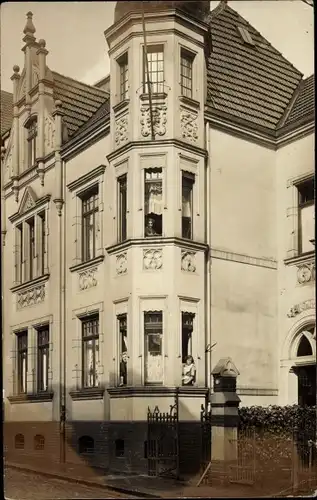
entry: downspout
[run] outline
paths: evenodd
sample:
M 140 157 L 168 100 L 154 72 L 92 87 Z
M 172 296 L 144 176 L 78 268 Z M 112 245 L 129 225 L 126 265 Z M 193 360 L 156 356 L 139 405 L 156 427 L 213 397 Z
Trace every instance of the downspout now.
M 211 207 L 211 185 L 210 162 L 210 131 L 209 122 L 206 122 L 205 129 L 205 138 L 207 155 L 206 156 L 206 233 L 206 240 L 208 247 L 206 259 L 206 307 L 206 347 L 206 362 L 207 372 L 206 376 L 207 380 L 207 386 L 210 392 L 212 388 L 211 373 L 212 362 L 211 335 L 211 213 L 210 215 Z
M 64 260 L 65 252 L 65 234 L 64 230 L 65 222 L 65 210 L 62 211 L 64 200 L 64 174 L 63 163 L 61 157 L 62 131 L 62 103 L 58 99 L 55 103 L 56 109 L 53 114 L 55 121 L 55 170 L 56 176 L 55 197 L 54 202 L 56 206 L 58 217 L 58 222 L 57 220 L 59 238 L 58 245 L 58 288 L 59 294 L 57 319 L 59 326 L 59 348 L 60 353 L 59 360 L 59 380 L 60 382 L 59 387 L 60 405 L 59 409 L 60 416 L 59 420 L 60 424 L 60 462 L 65 464 L 66 454 L 66 430 L 65 426 L 66 418 L 66 352 L 65 347 L 66 343 L 65 328 L 65 282 L 64 284 L 65 274 L 64 270 L 65 268 Z

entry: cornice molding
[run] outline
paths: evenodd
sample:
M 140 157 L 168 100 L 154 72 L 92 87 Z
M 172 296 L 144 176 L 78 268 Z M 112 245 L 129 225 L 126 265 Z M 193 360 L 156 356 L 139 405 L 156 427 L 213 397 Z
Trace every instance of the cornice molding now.
M 185 239 L 172 237 L 151 237 L 147 238 L 143 238 L 129 239 L 123 242 L 117 243 L 113 245 L 106 247 L 106 250 L 109 255 L 126 250 L 134 246 L 147 247 L 149 246 L 153 247 L 157 246 L 159 247 L 169 245 L 174 245 L 184 249 L 188 249 L 198 251 L 208 252 L 208 246 L 207 244 Z
M 35 213 L 42 207 L 50 202 L 51 196 L 49 193 L 41 198 L 35 201 L 35 204 L 27 210 L 21 214 L 20 210 L 9 217 L 8 218 L 11 223 L 15 223 L 20 220 L 24 220 L 27 217 L 33 212 L 35 212 Z
M 30 281 L 27 281 L 21 284 L 16 285 L 12 287 L 11 287 L 10 291 L 14 293 L 21 292 L 25 292 L 32 288 L 37 286 L 43 284 L 49 280 L 50 275 L 48 274 L 43 274 L 45 275 L 36 278 Z
M 208 154 L 206 150 L 201 148 L 184 142 L 178 139 L 159 139 L 161 140 L 132 141 L 127 143 L 121 147 L 116 150 L 112 152 L 107 156 L 107 160 L 110 162 L 115 160 L 118 156 L 120 156 L 129 152 L 133 149 L 144 149 L 144 147 L 149 148 L 149 147 L 162 149 L 162 147 L 167 146 L 174 146 L 186 151 L 197 154 L 202 157 L 207 157 Z
M 66 186 L 70 192 L 74 191 L 78 189 L 92 180 L 93 180 L 99 177 L 105 173 L 106 167 L 105 165 L 99 165 L 99 166 L 95 168 L 87 173 L 71 182 Z
M 209 389 L 206 387 L 186 386 L 174 387 L 168 387 L 161 385 L 155 386 L 148 385 L 150 386 L 131 386 L 111 387 L 107 388 L 107 392 L 109 393 L 110 397 L 116 398 L 137 397 L 146 397 L 150 398 L 154 396 L 161 396 L 161 397 L 173 395 L 197 397 L 205 397 L 208 393 Z

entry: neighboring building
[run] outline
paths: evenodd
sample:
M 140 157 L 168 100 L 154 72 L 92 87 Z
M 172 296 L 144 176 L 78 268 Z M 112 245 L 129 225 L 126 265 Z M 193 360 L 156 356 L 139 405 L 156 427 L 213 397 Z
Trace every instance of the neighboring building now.
M 5 405 L 5 444 L 11 457 L 45 453 L 58 460 L 60 451 L 60 422 L 66 414 L 66 461 L 90 457 L 92 463 L 115 468 L 146 469 L 146 423 L 148 407 L 168 411 L 178 390 L 182 456 L 191 460 L 197 451 L 200 409 L 210 388 L 210 372 L 220 358 L 231 357 L 239 370 L 238 393 L 243 405 L 314 404 L 316 399 L 316 369 L 314 223 L 314 76 L 306 78 L 224 1 L 210 13 L 208 1 L 190 2 L 117 2 L 114 24 L 105 32 L 110 58 L 110 75 L 92 87 L 49 70 L 49 59 L 44 40 L 35 41 L 32 13 L 28 13 L 24 36 L 25 65 L 22 72 L 14 66 L 12 95 L 1 91 L 2 168 L 3 342 Z M 152 120 L 155 137 L 152 141 L 151 110 L 143 54 L 142 4 L 146 4 L 145 18 L 149 76 L 152 82 Z M 191 354 L 195 364 L 184 375 L 184 361 Z

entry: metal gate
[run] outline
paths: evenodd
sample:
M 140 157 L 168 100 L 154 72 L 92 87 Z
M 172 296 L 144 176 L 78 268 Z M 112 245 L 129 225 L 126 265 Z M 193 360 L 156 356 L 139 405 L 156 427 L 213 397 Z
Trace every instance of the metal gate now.
M 210 462 L 211 458 L 211 412 L 207 406 L 201 405 L 200 422 L 201 420 L 201 457 L 200 461 L 202 470 L 205 470 Z
M 170 411 L 161 413 L 157 405 L 153 412 L 148 407 L 147 424 L 147 433 L 148 431 L 147 442 L 148 475 L 152 476 L 164 476 L 179 479 L 179 436 L 178 413 L 178 398 L 177 396 L 175 404 L 170 406 Z

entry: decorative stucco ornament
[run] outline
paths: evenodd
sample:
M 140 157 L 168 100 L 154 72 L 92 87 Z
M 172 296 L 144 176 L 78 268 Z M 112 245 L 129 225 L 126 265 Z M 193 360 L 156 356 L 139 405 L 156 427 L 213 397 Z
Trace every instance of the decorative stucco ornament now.
M 45 285 L 43 284 L 44 285 L 35 286 L 34 288 L 24 291 L 18 293 L 17 296 L 17 308 L 19 309 L 40 303 L 44 301 L 45 297 Z
M 167 110 L 167 106 L 164 104 L 157 104 L 152 107 L 153 122 L 154 134 L 160 136 L 164 136 L 166 132 L 166 128 L 167 118 L 166 114 Z M 140 119 L 141 126 L 141 135 L 144 137 L 149 137 L 151 134 L 151 123 L 150 106 L 147 104 L 141 104 L 141 121 Z
M 144 269 L 149 270 L 158 270 L 162 268 L 162 249 L 149 249 L 143 251 L 143 263 Z
M 126 273 L 127 271 L 127 254 L 128 253 L 124 252 L 116 256 L 116 269 L 117 275 L 121 275 Z
M 295 305 L 291 308 L 287 314 L 288 317 L 290 318 L 294 317 L 299 314 L 305 311 L 305 310 L 314 309 L 315 309 L 315 299 L 310 299 Z
M 196 270 L 195 257 L 195 252 L 186 251 L 182 251 L 181 254 L 181 269 L 184 271 L 191 272 L 195 272 Z
M 93 287 L 97 285 L 98 283 L 96 278 L 95 275 L 97 271 L 97 268 L 90 268 L 92 269 L 87 269 L 79 273 L 79 289 L 81 290 L 85 290 Z
M 181 116 L 180 121 L 182 138 L 190 142 L 195 143 L 198 139 L 198 126 L 197 121 L 198 115 L 196 112 L 183 109 L 181 111 Z
M 119 147 L 128 140 L 128 117 L 127 115 L 119 117 L 115 121 L 115 141 L 116 147 Z
M 302 284 L 310 282 L 315 281 L 315 264 L 313 261 L 312 263 L 304 264 L 298 267 L 297 276 L 297 280 L 299 284 Z

